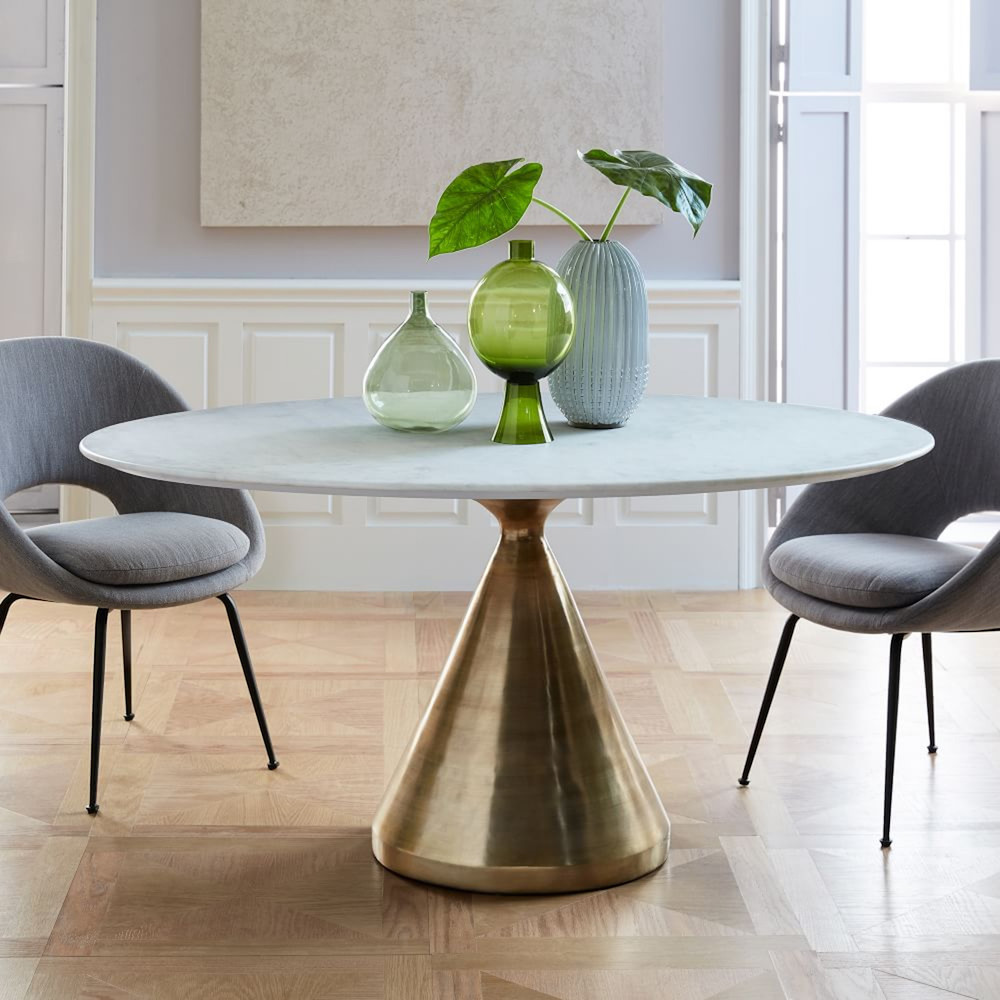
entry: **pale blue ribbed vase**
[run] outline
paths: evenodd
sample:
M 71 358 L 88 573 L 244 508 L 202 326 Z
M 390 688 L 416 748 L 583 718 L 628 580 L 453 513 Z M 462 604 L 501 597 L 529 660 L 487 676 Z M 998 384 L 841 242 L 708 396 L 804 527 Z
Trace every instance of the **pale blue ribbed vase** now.
M 624 425 L 640 403 L 648 378 L 648 311 L 645 281 L 636 259 L 620 242 L 579 242 L 571 247 L 557 265 L 557 270 L 570 290 L 575 304 L 576 332 L 572 348 L 564 361 L 548 378 L 553 399 L 571 425 L 589 428 L 612 428 Z

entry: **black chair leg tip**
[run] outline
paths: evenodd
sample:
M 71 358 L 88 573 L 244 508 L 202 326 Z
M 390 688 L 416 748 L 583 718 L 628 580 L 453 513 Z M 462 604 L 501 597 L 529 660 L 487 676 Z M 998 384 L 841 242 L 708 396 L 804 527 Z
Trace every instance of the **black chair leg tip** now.
M 747 787 L 750 782 L 748 778 L 741 778 L 737 779 L 740 786 Z
M 124 715 L 124 719 L 127 721 L 133 721 L 135 717 L 135 713 L 129 713 Z
M 881 839 L 880 842 L 882 848 L 885 849 L 891 847 L 892 842 L 891 839 Z
M 273 771 L 279 767 L 279 761 L 275 760 L 268 763 L 268 769 Z
M 91 815 L 95 815 L 99 812 L 99 807 L 98 803 L 93 805 L 88 805 L 86 808 L 87 813 Z
M 929 754 L 936 754 L 938 747 L 935 745 L 929 745 L 927 748 Z

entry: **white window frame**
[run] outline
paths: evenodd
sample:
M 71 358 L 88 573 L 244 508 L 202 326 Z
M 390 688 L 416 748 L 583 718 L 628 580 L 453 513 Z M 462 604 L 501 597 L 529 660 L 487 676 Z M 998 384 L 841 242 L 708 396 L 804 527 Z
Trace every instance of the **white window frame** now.
M 971 313 L 970 276 L 980 261 L 973 258 L 970 236 L 973 225 L 978 226 L 981 215 L 980 189 L 971 187 L 969 170 L 973 127 L 971 107 L 977 102 L 977 95 L 955 78 L 942 83 L 876 83 L 868 81 L 863 69 L 861 92 L 861 117 L 862 143 L 867 132 L 870 109 L 873 105 L 892 104 L 947 104 L 950 108 L 951 176 L 953 185 L 958 174 L 957 162 L 956 126 L 960 118 L 965 128 L 966 161 L 965 226 L 960 228 L 953 190 L 949 202 L 949 228 L 947 234 L 932 234 L 915 232 L 870 234 L 868 230 L 864 154 L 861 163 L 861 213 L 858 237 L 860 246 L 859 325 L 859 402 L 864 408 L 867 400 L 868 374 L 870 369 L 887 368 L 938 369 L 982 357 L 979 315 Z M 945 240 L 949 245 L 950 295 L 948 357 L 926 361 L 894 360 L 872 362 L 868 360 L 868 334 L 866 308 L 866 292 L 867 254 L 870 241 L 894 239 Z M 957 5 L 950 24 L 952 57 L 961 66 L 969 53 L 968 8 L 963 11 Z M 956 254 L 959 243 L 965 244 L 965 264 L 964 287 L 960 287 L 956 279 Z M 964 296 L 965 334 L 961 337 L 956 329 L 956 299 Z

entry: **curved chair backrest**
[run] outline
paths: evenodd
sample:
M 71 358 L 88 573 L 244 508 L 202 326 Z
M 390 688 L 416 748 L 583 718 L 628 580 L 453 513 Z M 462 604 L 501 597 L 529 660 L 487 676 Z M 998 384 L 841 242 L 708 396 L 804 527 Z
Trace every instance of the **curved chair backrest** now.
M 90 461 L 79 452 L 79 441 L 90 432 L 116 423 L 187 409 L 181 397 L 149 367 L 116 348 L 86 340 L 60 337 L 40 337 L 0 341 L 0 571 L 0 587 L 13 589 L 23 583 L 27 565 L 36 563 L 34 576 L 44 571 L 53 585 L 72 583 L 63 571 L 47 560 L 14 522 L 1 501 L 21 490 L 50 482 L 87 487 L 108 497 L 119 512 L 174 511 L 217 518 L 234 524 L 250 537 L 251 549 L 244 561 L 257 567 L 263 558 L 264 538 L 259 516 L 247 492 L 182 485 L 139 478 Z M 8 579 L 14 572 L 5 562 L 22 567 L 17 576 Z
M 131 504 L 134 484 L 129 476 L 85 459 L 78 449 L 81 438 L 95 429 L 141 417 L 186 409 L 184 402 L 154 371 L 122 351 L 90 341 L 57 336 L 0 341 L 0 498 L 43 483 L 62 483 L 88 487 L 105 495 L 118 507 Z
M 936 538 L 951 521 L 974 512 L 1000 509 L 1000 360 L 990 359 L 956 366 L 922 383 L 890 405 L 882 414 L 921 426 L 934 435 L 935 447 L 926 455 L 895 469 L 859 478 L 810 486 L 800 495 L 774 533 L 765 556 L 765 574 L 768 554 L 783 541 L 804 535 L 861 532 L 903 534 Z

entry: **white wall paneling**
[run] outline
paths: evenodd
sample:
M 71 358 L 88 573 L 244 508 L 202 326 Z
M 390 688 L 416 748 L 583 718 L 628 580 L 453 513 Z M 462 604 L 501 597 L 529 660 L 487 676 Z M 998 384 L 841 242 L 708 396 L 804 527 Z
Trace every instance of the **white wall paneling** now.
M 772 191 L 769 182 L 771 150 L 770 97 L 771 4 L 754 0 L 741 0 L 740 176 L 740 255 L 739 270 L 741 291 L 740 330 L 740 392 L 742 399 L 769 399 L 770 344 L 770 219 Z M 742 589 L 760 585 L 759 563 L 764 544 L 767 520 L 766 491 L 745 491 L 739 495 L 739 584 Z
M 61 333 L 62 136 L 63 92 L 61 87 L 31 88 L 0 88 L 0 338 Z
M 1000 4 L 995 0 L 971 0 L 970 12 L 971 38 L 970 63 L 970 86 L 971 90 L 1000 91 Z
M 64 31 L 64 0 L 0 0 L 0 338 L 62 333 L 62 223 Z M 5 499 L 11 511 L 50 511 L 58 506 L 59 487 L 49 484 Z
M 785 214 L 784 349 L 785 401 L 856 410 L 858 401 L 858 315 L 859 277 L 858 218 L 860 97 L 821 97 L 790 96 L 787 101 Z
M 860 102 L 859 96 L 818 96 L 790 95 L 786 99 L 783 269 L 783 370 L 785 402 L 857 410 L 859 393 L 859 310 L 860 288 L 859 247 Z M 788 487 L 778 493 L 784 510 L 800 495 L 802 487 Z
M 259 403 L 295 399 L 331 398 L 343 394 L 344 364 L 344 328 L 339 324 L 242 323 L 244 380 L 242 402 Z M 342 524 L 341 498 L 294 494 L 259 492 L 255 498 L 262 515 L 270 525 L 283 527 L 324 528 Z
M 60 489 L 59 484 L 41 484 L 22 491 L 4 500 L 4 505 L 9 513 L 24 527 L 28 527 L 57 522 L 59 518 Z
M 218 388 L 215 381 L 219 370 L 216 356 L 218 349 L 218 326 L 213 324 L 120 324 L 117 329 L 116 346 L 126 351 L 162 374 L 177 390 L 192 408 L 203 408 L 218 405 Z
M 861 0 L 787 0 L 788 91 L 808 91 L 837 92 L 859 90 L 861 82 Z
M 204 281 L 136 281 L 96 280 L 92 316 L 92 337 L 134 353 L 168 378 L 196 406 L 359 395 L 364 368 L 381 341 L 406 315 L 409 287 L 402 282 Z M 466 589 L 473 586 L 496 540 L 492 518 L 477 505 L 463 502 L 376 498 L 345 498 L 261 493 L 256 498 L 268 531 L 269 555 L 256 587 L 297 589 Z M 548 535 L 573 585 L 586 588 L 734 588 L 738 585 L 739 523 L 737 494 L 713 496 L 568 501 L 553 515 Z M 650 285 L 651 392 L 740 396 L 740 290 L 737 282 L 661 283 Z M 471 356 L 464 319 L 471 282 L 430 284 L 430 311 Z M 497 391 L 501 383 L 475 361 L 481 392 Z M 503 462 L 504 446 L 497 446 L 497 460 Z
M 64 0 L 0 0 L 0 82 L 39 85 L 58 85 L 64 82 Z

